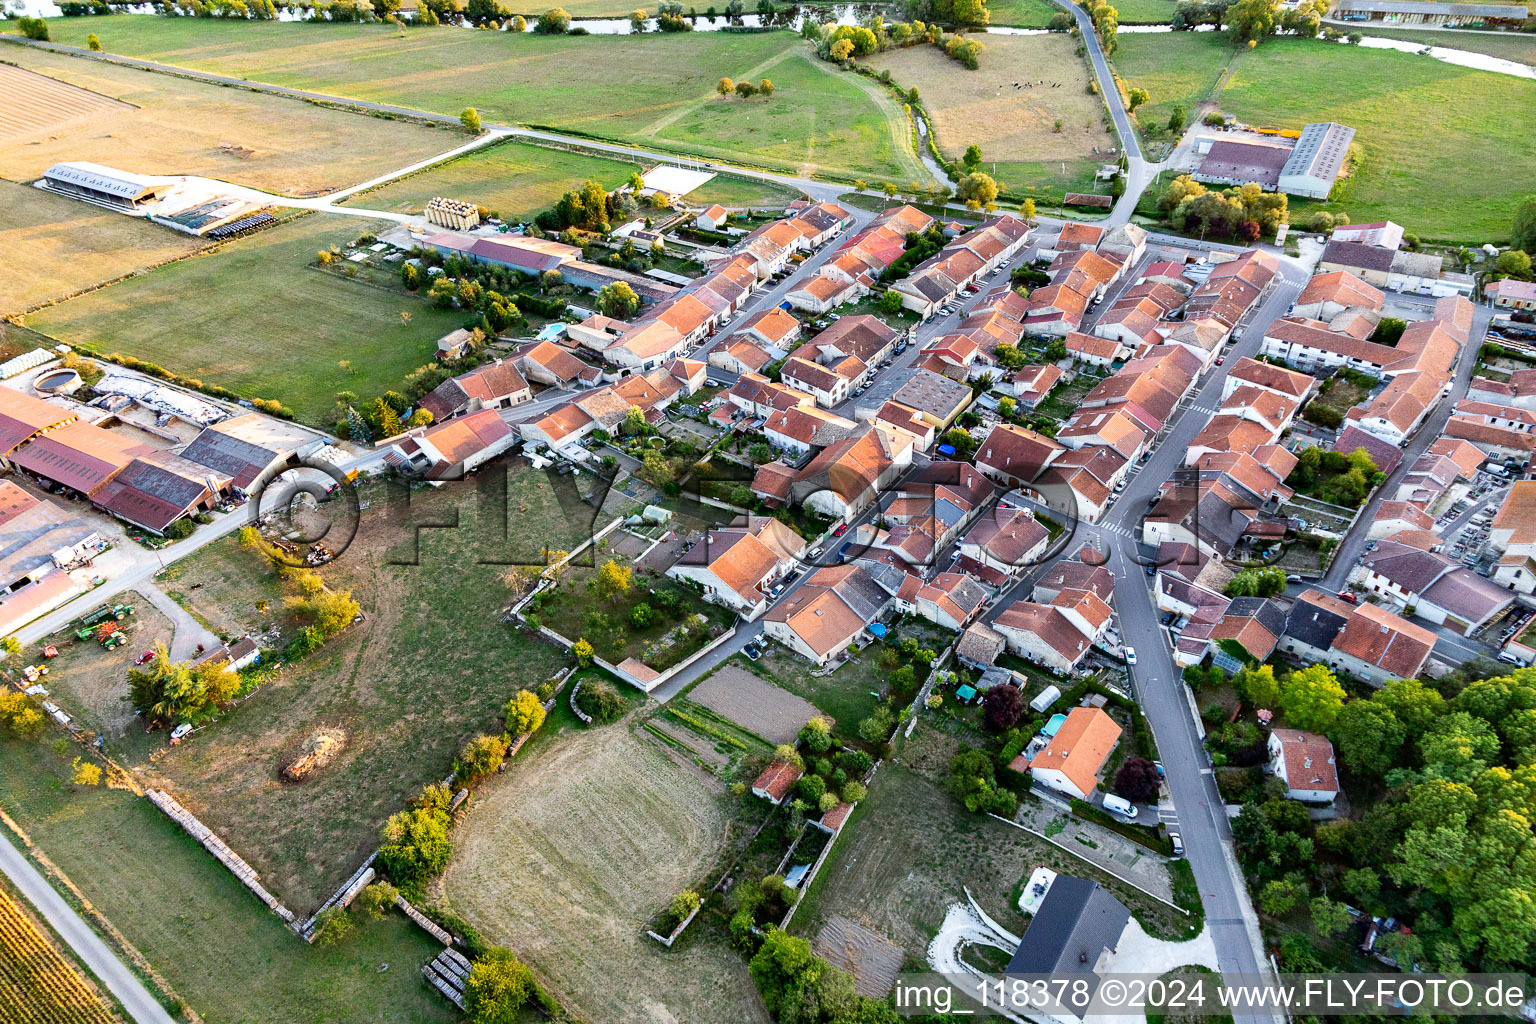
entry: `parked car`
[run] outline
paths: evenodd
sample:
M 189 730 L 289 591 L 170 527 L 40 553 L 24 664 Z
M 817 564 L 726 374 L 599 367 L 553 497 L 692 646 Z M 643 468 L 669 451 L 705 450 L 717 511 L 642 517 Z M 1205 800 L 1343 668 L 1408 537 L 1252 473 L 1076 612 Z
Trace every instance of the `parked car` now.
M 154 659 L 154 651 L 145 651 L 134 662 L 135 665 L 143 665 Z
M 1137 656 L 1135 648 L 1127 645 L 1124 649 L 1125 659 L 1127 665 L 1133 665 L 1137 664 Z
M 824 548 L 819 546 L 810 550 L 809 557 L 813 559 L 821 556 L 824 552 Z
M 1224 356 L 1218 356 L 1215 360 L 1215 365 L 1220 366 L 1224 364 Z
M 833 530 L 833 536 L 840 537 L 846 533 L 848 528 L 846 524 L 841 524 Z
M 1351 604 L 1354 604 L 1358 602 L 1357 596 L 1351 591 L 1340 591 L 1337 595 L 1339 599 Z
M 1146 567 L 1146 575 L 1149 577 L 1155 577 L 1157 572 L 1157 565 L 1148 564 Z

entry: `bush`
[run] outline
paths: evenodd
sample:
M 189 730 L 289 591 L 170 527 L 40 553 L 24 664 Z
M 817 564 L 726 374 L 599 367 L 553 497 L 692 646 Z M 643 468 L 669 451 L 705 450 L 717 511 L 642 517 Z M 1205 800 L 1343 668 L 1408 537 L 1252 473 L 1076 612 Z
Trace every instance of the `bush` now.
M 595 721 L 601 723 L 611 722 L 621 716 L 627 708 L 628 703 L 615 687 L 605 679 L 594 677 L 588 677 L 581 682 L 581 688 L 576 697 L 576 706 Z
M 500 735 L 482 735 L 471 740 L 465 745 L 456 762 L 457 780 L 464 785 L 471 785 L 499 768 L 507 753 L 507 742 Z
M 452 853 L 449 831 L 451 823 L 445 804 L 435 793 L 432 806 L 417 807 L 392 815 L 382 830 L 382 842 L 376 859 L 394 883 L 409 896 L 419 894 L 421 885 L 444 869 Z
M 44 19 L 36 17 L 22 17 L 17 20 L 17 27 L 26 38 L 41 41 L 48 41 L 50 37 L 48 27 Z
M 172 523 L 164 529 L 164 536 L 168 539 L 174 541 L 181 540 L 191 536 L 196 528 L 195 523 L 185 517 Z
M 536 695 L 528 690 L 522 690 L 513 696 L 505 706 L 504 711 L 506 731 L 513 736 L 534 732 L 545 722 L 545 712 Z
M 511 1024 L 519 1019 L 519 1012 L 539 988 L 530 969 L 505 948 L 493 947 L 474 963 L 465 986 L 464 998 L 466 1015 L 473 1024 Z
M 320 912 L 317 916 L 312 938 L 314 943 L 327 947 L 337 945 L 350 935 L 353 930 L 353 922 L 346 910 L 340 907 L 330 907 Z
M 367 918 L 375 920 L 381 919 L 388 908 L 393 906 L 398 895 L 398 890 L 386 881 L 379 881 L 366 886 L 358 896 L 356 902 L 360 912 Z

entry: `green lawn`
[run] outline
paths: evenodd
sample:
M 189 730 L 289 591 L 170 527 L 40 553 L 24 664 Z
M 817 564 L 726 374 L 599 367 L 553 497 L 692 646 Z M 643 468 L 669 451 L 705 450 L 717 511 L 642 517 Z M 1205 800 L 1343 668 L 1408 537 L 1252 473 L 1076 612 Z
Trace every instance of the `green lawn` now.
M 28 744 L 0 738 L 0 805 L 208 1024 L 254 1024 L 271 1021 L 323 1021 L 327 1024 L 446 1024 L 461 1018 L 456 1009 L 425 987 L 418 969 L 438 948 L 429 936 L 396 912 L 378 923 L 363 923 L 345 944 L 331 949 L 307 946 L 183 831 L 147 801 L 121 789 L 73 789 L 67 780 L 74 747 L 63 757 L 46 742 Z M 62 737 L 63 729 L 53 729 L 46 739 Z
M 691 205 L 705 206 L 717 203 L 730 206 L 774 206 L 785 205 L 802 196 L 798 193 L 768 182 L 724 175 L 718 175 L 682 198 Z
M 366 220 L 309 214 L 234 243 L 216 253 L 193 257 L 39 311 L 26 324 L 71 345 L 143 358 L 185 376 L 223 385 L 249 397 L 276 398 L 306 422 L 323 423 L 334 407 L 333 394 L 344 389 L 367 396 L 398 386 L 407 373 L 434 358 L 436 338 L 460 325 L 463 315 L 438 310 L 421 300 L 353 282 L 309 267 L 318 250 L 333 244 L 343 245 L 379 225 Z
M 1120 25 L 1147 24 L 1166 24 L 1171 20 L 1176 9 L 1177 4 L 1176 0 L 1119 0 L 1113 5 L 1120 15 L 1119 20 Z
M 596 180 L 611 190 L 624 183 L 632 172 L 643 169 L 639 163 L 515 142 L 508 142 L 487 147 L 426 171 L 349 198 L 347 204 L 381 211 L 419 213 L 434 196 L 446 196 L 484 205 L 506 219 L 528 219 L 553 205 L 565 191 L 581 187 L 586 180 Z
M 1356 223 L 1394 219 L 1427 240 L 1483 243 L 1507 240 L 1515 201 L 1536 174 L 1536 152 L 1528 142 L 1536 132 L 1536 82 L 1463 68 L 1411 54 L 1344 46 L 1319 40 L 1273 39 L 1238 56 L 1217 99 L 1221 110 L 1250 123 L 1295 127 L 1314 121 L 1334 120 L 1353 126 L 1363 159 L 1353 179 L 1340 185 L 1339 200 L 1329 208 L 1345 211 Z M 1124 35 L 1115 61 L 1126 85 L 1146 88 L 1153 98 L 1139 113 L 1142 123 L 1160 123 L 1173 102 L 1184 102 L 1192 115 L 1199 100 L 1209 98 L 1233 51 L 1217 33 L 1176 33 L 1168 35 Z M 1320 204 L 1292 201 L 1293 223 Z
M 402 36 L 387 26 L 276 23 L 219 23 L 212 19 L 125 15 L 86 19 L 55 19 L 54 38 L 81 47 L 88 32 L 96 31 L 108 51 L 260 81 L 453 114 L 473 105 L 486 120 L 540 125 L 789 169 L 805 165 L 845 174 L 892 176 L 905 182 L 921 173 L 906 144 L 908 130 L 900 109 L 875 85 L 819 72 L 804 59 L 809 47 L 790 32 L 554 37 L 445 29 L 414 31 Z M 779 90 L 771 99 L 726 104 L 715 99 L 714 85 L 721 76 L 755 81 L 770 76 Z M 770 146 L 758 132 L 790 140 Z

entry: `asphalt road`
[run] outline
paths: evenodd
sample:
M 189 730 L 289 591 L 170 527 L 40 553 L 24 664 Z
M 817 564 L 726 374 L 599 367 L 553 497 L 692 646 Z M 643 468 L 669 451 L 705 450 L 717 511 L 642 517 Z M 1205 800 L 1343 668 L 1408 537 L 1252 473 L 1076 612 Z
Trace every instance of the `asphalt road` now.
M 0 869 L 113 996 L 119 1001 L 131 1019 L 139 1024 L 175 1024 L 174 1020 L 132 973 L 58 894 L 44 877 L 5 836 L 0 835 Z

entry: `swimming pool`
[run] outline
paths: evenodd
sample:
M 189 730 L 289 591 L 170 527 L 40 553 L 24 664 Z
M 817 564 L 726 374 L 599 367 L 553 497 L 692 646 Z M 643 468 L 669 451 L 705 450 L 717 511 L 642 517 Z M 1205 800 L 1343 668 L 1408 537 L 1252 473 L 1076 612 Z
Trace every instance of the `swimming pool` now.
M 1054 737 L 1058 730 L 1067 719 L 1066 715 L 1057 713 L 1053 715 L 1048 721 L 1041 731 L 1048 737 Z

